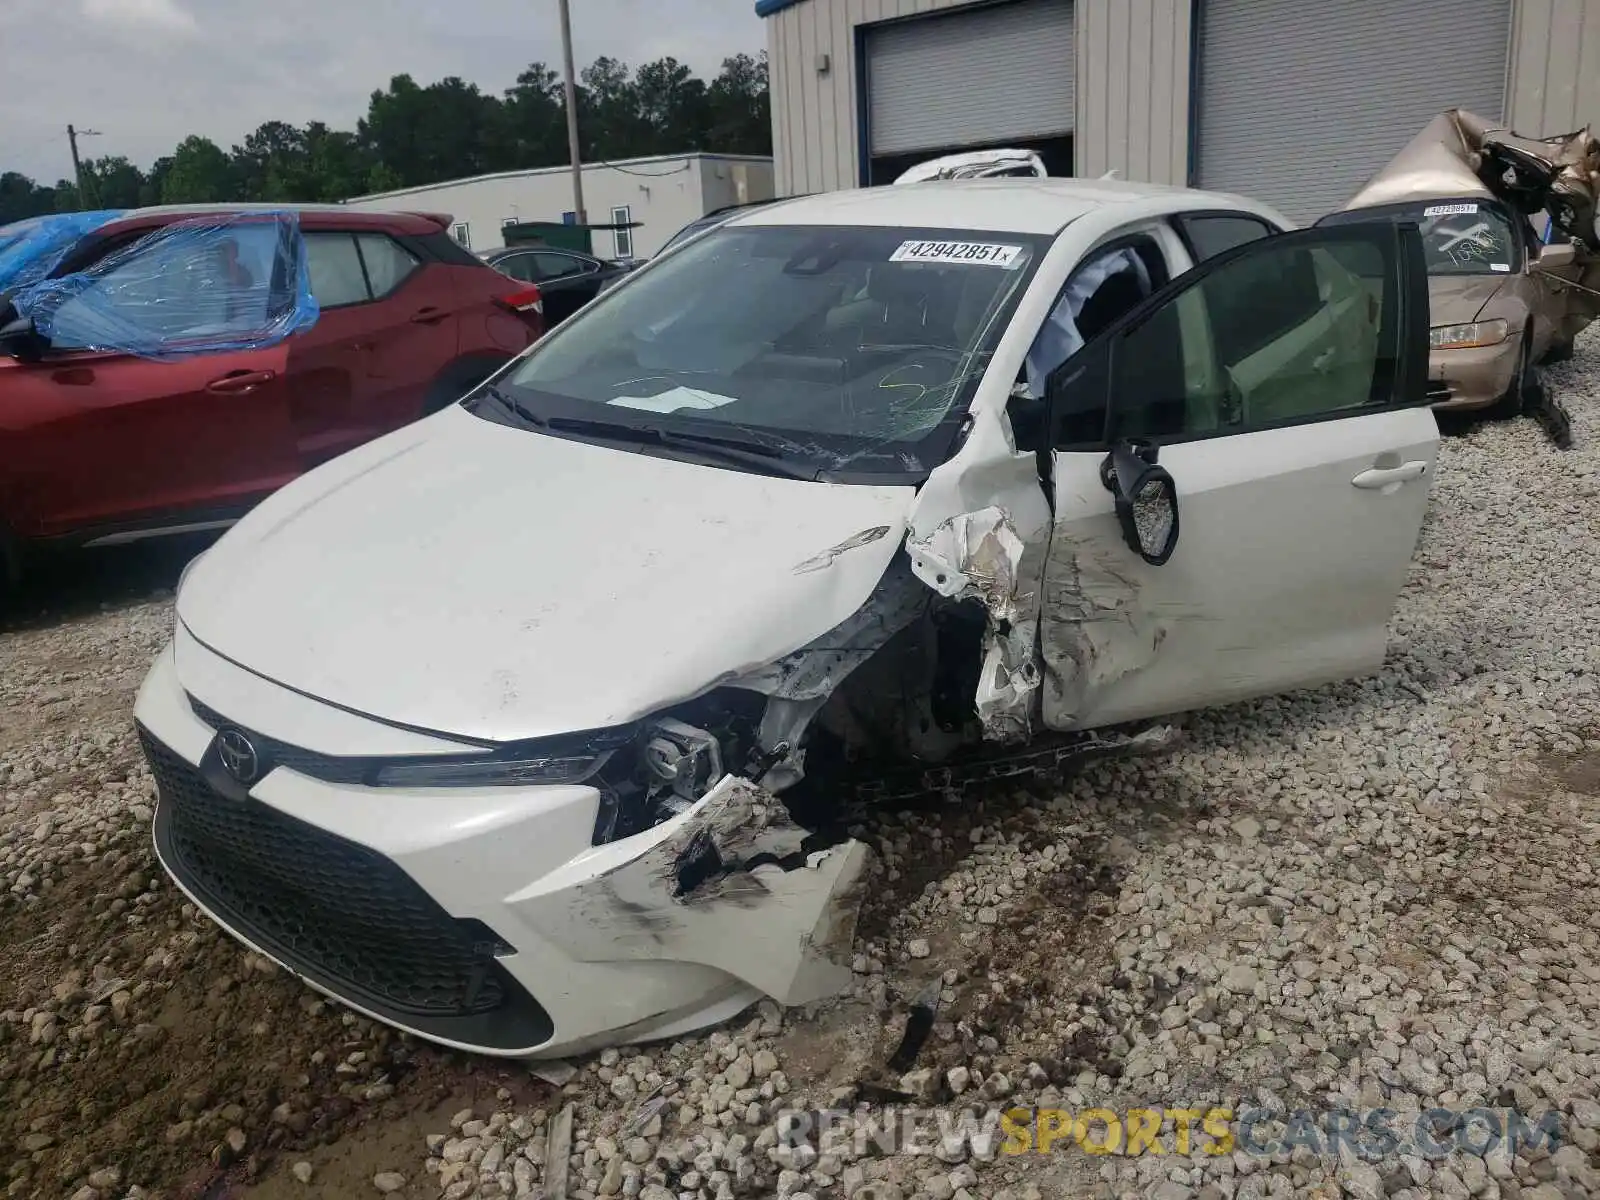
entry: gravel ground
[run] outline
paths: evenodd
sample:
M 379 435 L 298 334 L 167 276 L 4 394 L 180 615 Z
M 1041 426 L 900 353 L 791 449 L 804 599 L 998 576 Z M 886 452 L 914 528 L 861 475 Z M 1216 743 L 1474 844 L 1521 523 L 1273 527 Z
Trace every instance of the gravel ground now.
M 1600 498 L 1600 338 L 1548 376 L 1572 414 L 1576 449 L 1558 454 L 1530 421 L 1481 425 L 1445 442 L 1429 521 L 1379 677 L 1193 716 L 1182 748 L 1161 758 L 1100 762 L 1065 784 L 1008 788 L 882 818 L 866 833 L 883 849 L 862 925 L 854 995 L 804 1012 L 764 1006 L 709 1036 L 585 1059 L 560 1089 L 516 1067 L 442 1054 L 326 1004 L 200 921 L 159 874 L 146 844 L 151 788 L 128 725 L 132 693 L 170 626 L 169 588 L 182 557 L 97 564 L 0 637 L 0 1033 L 0 1176 L 13 1196 L 111 1200 L 126 1196 L 533 1196 L 565 1186 L 568 1196 L 922 1198 L 1381 1196 L 1549 1200 L 1600 1193 L 1600 664 L 1596 505 Z M 952 1144 L 936 1154 L 777 1146 L 776 1111 L 853 1104 L 865 1079 L 918 1096 L 949 1116 L 1009 1108 L 1394 1109 L 1399 1129 L 1430 1108 L 1556 1113 L 1563 1144 L 1519 1153 L 1390 1153 L 1372 1161 L 1306 1137 L 1269 1155 L 1177 1150 L 1170 1120 L 1158 1154 L 1088 1155 L 1062 1141 L 1053 1154 L 1012 1156 Z M 913 1000 L 939 997 L 933 1035 L 905 1076 L 883 1075 Z

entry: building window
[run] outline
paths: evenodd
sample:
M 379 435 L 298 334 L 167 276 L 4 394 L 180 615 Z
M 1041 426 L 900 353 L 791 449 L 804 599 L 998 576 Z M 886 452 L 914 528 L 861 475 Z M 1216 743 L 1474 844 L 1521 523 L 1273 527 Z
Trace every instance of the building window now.
M 452 225 L 451 235 L 463 248 L 470 249 L 471 245 L 469 222 L 459 222 Z
M 615 245 L 615 257 L 619 259 L 629 259 L 633 257 L 632 229 L 618 228 L 614 231 Z M 619 226 L 631 224 L 631 211 L 629 206 L 618 206 L 611 209 L 611 224 Z

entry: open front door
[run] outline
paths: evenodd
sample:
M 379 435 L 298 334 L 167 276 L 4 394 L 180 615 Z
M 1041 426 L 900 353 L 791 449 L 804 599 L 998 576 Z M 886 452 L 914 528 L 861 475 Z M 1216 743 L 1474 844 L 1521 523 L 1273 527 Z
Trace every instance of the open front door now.
M 1257 240 L 1209 260 L 1159 293 L 1059 368 L 1050 380 L 1054 522 L 1041 603 L 1041 653 L 1045 668 L 1043 718 L 1055 729 L 1081 729 L 1182 711 L 1367 673 L 1382 665 L 1388 624 L 1421 530 L 1437 451 L 1438 429 L 1422 393 L 1428 353 L 1428 295 L 1420 240 L 1414 225 L 1361 224 L 1300 231 Z M 1176 492 L 1177 538 L 1168 559 L 1156 566 L 1133 547 L 1117 511 L 1109 451 L 1132 444 L 1171 476 Z

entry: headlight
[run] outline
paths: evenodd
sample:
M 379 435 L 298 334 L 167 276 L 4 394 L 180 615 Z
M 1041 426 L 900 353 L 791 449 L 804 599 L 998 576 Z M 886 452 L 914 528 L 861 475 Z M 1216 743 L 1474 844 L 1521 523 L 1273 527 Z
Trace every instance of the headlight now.
M 1508 322 L 1502 318 L 1486 321 L 1433 327 L 1430 332 L 1430 344 L 1432 348 L 1467 348 L 1493 346 L 1504 342 L 1509 334 Z
M 436 788 L 492 786 L 525 786 L 581 783 L 598 773 L 618 747 L 632 742 L 636 732 L 631 727 L 534 741 L 477 756 L 422 756 L 378 763 L 369 775 L 369 786 Z

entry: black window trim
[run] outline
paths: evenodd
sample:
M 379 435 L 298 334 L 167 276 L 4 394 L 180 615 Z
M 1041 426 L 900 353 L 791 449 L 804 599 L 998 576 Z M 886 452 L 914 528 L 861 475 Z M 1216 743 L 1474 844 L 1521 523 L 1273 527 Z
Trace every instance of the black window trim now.
M 546 277 L 552 281 L 579 277 L 599 271 L 600 266 L 599 262 L 580 253 L 557 248 L 543 248 L 532 251 L 535 255 L 544 254 L 568 259 L 578 264 L 579 269 L 565 274 Z
M 1404 228 L 1418 234 L 1411 242 L 1408 256 L 1403 240 L 1397 248 L 1402 264 L 1409 257 L 1414 290 L 1420 290 L 1424 328 L 1428 323 L 1426 263 L 1422 253 L 1419 228 L 1414 222 L 1355 222 L 1288 230 L 1235 246 L 1183 272 L 1058 367 L 1047 382 L 1048 417 L 1045 443 L 1047 453 L 1107 453 L 1112 447 L 1112 384 L 1115 366 L 1114 341 L 1143 323 L 1175 297 L 1263 243 L 1283 238 L 1346 237 L 1346 230 L 1361 231 L 1380 225 L 1399 239 Z M 1179 444 L 1321 423 L 1427 405 L 1425 390 L 1429 356 L 1424 352 L 1408 364 L 1397 362 L 1396 369 L 1409 364 L 1412 380 L 1396 378 L 1392 393 L 1397 397 L 1384 404 L 1289 418 L 1232 429 L 1162 436 L 1159 445 Z M 1069 368 L 1079 373 L 1091 369 L 1102 369 L 1105 389 L 1104 420 L 1100 437 L 1091 443 L 1058 444 L 1059 411 L 1050 394 L 1071 382 Z M 1399 327 L 1397 338 L 1403 341 L 1406 324 L 1412 319 L 1411 300 L 1402 289 L 1397 298 Z M 1093 347 L 1094 355 L 1084 354 Z
M 1241 209 L 1214 208 L 1189 210 L 1173 214 L 1167 220 L 1182 244 L 1191 262 L 1191 270 L 1196 268 L 1211 260 L 1199 256 L 1188 226 L 1188 222 L 1209 218 L 1245 219 L 1261 225 L 1266 232 L 1264 236 L 1271 237 L 1294 230 L 1280 228 L 1261 214 Z

